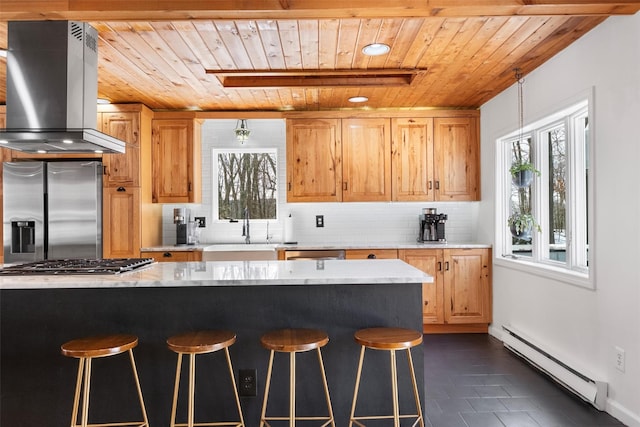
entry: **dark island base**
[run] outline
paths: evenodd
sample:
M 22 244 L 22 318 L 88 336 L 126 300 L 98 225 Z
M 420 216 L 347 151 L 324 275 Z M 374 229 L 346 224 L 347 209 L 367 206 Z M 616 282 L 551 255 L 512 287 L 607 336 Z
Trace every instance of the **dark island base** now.
M 258 427 L 269 353 L 259 343 L 260 335 L 271 329 L 292 327 L 321 328 L 329 334 L 330 342 L 322 349 L 337 426 L 347 426 L 359 353 L 353 334 L 358 328 L 378 326 L 404 327 L 421 330 L 421 284 L 376 284 L 370 285 L 269 286 L 13 290 L 0 290 L 1 411 L 0 425 L 14 427 L 69 426 L 78 360 L 62 356 L 59 349 L 62 343 L 82 336 L 117 332 L 137 334 L 141 343 L 134 350 L 151 427 L 169 425 L 173 387 L 177 357 L 164 343 L 170 335 L 190 330 L 224 328 L 237 332 L 237 341 L 230 349 L 236 378 L 239 369 L 257 369 L 258 393 L 257 397 L 241 397 L 246 427 Z M 91 422 L 140 419 L 128 358 L 124 355 L 94 360 L 90 408 Z M 197 357 L 196 402 L 196 422 L 237 419 L 223 352 Z M 391 402 L 388 352 L 367 350 L 358 413 L 391 413 Z M 297 354 L 297 410 L 300 415 L 322 415 L 326 413 L 317 359 L 314 352 Z M 288 355 L 277 353 L 268 415 L 286 415 L 288 411 Z M 401 387 L 400 408 L 413 412 L 414 404 L 409 385 L 406 357 L 398 352 Z M 424 391 L 423 349 L 420 345 L 412 350 L 419 390 Z M 187 419 L 184 395 L 179 408 L 179 422 Z M 183 386 L 187 377 L 184 369 Z

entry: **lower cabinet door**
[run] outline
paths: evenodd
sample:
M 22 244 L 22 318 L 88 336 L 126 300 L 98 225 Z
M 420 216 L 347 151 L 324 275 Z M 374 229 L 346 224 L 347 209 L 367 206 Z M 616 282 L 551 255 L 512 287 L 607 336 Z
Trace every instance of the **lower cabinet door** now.
M 446 322 L 452 324 L 485 323 L 491 323 L 491 292 L 489 288 L 489 251 L 485 249 L 453 249 L 444 251 L 444 309 Z
M 413 250 L 409 249 L 405 250 L 400 249 L 399 252 L 399 258 L 411 265 L 432 276 L 434 279 L 433 283 L 423 283 L 422 287 L 423 291 L 423 324 L 443 324 L 444 320 L 443 297 L 444 299 L 443 285 L 442 262 L 442 250 L 427 250 L 419 249 Z
M 141 236 L 140 229 L 140 187 L 109 187 L 103 189 L 103 258 L 135 258 L 140 257 Z

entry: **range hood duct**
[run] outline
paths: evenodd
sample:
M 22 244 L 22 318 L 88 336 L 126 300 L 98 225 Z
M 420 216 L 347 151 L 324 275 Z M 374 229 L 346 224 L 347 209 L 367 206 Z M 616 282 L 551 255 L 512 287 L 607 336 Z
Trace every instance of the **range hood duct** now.
M 6 129 L 0 131 L 0 146 L 31 153 L 124 153 L 126 147 L 124 142 L 96 130 L 97 126 L 97 52 L 98 37 L 97 31 L 87 23 L 71 21 L 13 21 L 8 23 L 8 32 L 6 118 Z

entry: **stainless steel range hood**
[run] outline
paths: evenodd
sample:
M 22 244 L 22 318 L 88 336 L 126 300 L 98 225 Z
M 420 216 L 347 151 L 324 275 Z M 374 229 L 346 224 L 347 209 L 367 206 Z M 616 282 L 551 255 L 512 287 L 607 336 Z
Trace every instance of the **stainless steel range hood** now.
M 96 130 L 97 126 L 97 31 L 87 23 L 69 21 L 13 21 L 8 23 L 6 129 L 0 131 L 0 146 L 26 152 L 73 153 L 125 153 L 124 142 Z

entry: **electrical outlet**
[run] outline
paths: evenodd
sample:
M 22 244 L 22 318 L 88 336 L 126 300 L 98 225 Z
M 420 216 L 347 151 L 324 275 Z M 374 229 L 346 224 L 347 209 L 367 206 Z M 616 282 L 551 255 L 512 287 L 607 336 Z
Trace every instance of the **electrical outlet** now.
M 316 227 L 324 227 L 324 216 L 322 215 L 316 215 Z
M 238 390 L 238 395 L 248 397 L 253 397 L 257 396 L 257 369 L 239 369 Z
M 206 217 L 194 217 L 194 221 L 197 223 L 197 227 L 200 228 L 205 228 L 206 226 Z
M 615 359 L 614 363 L 616 368 L 617 369 L 622 372 L 625 372 L 625 350 L 619 347 L 615 346 Z

